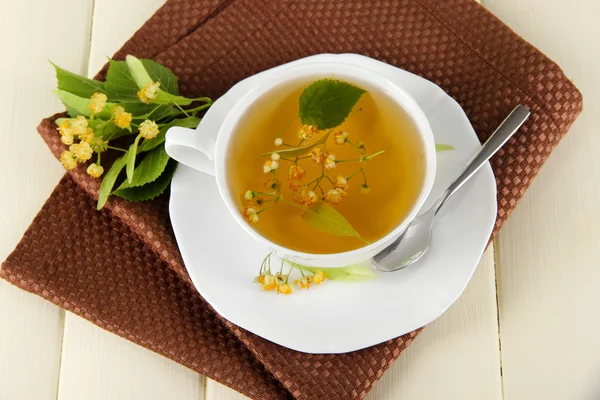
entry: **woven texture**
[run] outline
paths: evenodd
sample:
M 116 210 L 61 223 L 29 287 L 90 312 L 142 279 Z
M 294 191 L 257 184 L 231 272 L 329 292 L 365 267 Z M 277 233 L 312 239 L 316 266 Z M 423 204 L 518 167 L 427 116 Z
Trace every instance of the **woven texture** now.
M 498 216 L 494 235 L 510 214 L 540 168 L 582 109 L 581 95 L 558 67 L 472 0 L 295 0 L 200 0 L 169 0 L 114 57 L 121 60 L 127 53 L 154 59 L 172 69 L 179 78 L 182 92 L 190 96 L 207 95 L 216 98 L 241 79 L 268 68 L 312 54 L 352 52 L 376 58 L 422 76 L 438 84 L 463 107 L 481 140 L 485 139 L 517 103 L 526 105 L 533 113 L 525 125 L 491 161 L 498 185 Z M 36 293 L 102 327 L 172 359 L 256 399 L 287 398 L 310 399 L 362 399 L 418 333 L 417 331 L 367 349 L 340 355 L 314 355 L 296 352 L 266 341 L 223 320 L 194 290 L 179 253 L 169 222 L 166 195 L 151 202 L 130 204 L 115 198 L 100 213 L 94 209 L 99 184 L 79 168 L 64 177 L 0 272 L 1 277 L 24 289 Z M 56 116 L 44 120 L 37 129 L 57 157 L 63 149 L 53 121 Z

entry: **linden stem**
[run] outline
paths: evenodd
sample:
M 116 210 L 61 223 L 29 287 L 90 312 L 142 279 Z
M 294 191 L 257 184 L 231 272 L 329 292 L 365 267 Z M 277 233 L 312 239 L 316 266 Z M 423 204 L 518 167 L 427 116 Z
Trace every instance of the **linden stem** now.
M 190 116 L 180 105 L 175 102 L 171 103 L 173 104 L 189 118 Z
M 117 151 L 127 152 L 127 150 L 111 146 L 107 146 L 108 149 L 119 150 Z

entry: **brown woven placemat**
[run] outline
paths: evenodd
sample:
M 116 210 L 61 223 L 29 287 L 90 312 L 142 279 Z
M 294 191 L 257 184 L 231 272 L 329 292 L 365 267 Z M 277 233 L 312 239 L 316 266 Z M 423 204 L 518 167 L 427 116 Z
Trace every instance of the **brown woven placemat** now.
M 368 55 L 433 80 L 462 105 L 481 140 L 485 139 L 516 104 L 525 104 L 533 113 L 528 122 L 492 161 L 498 187 L 498 216 L 495 235 L 544 162 L 582 109 L 581 95 L 558 67 L 472 0 L 330 0 L 265 0 L 169 0 L 114 57 L 130 54 L 154 59 L 170 67 L 178 76 L 183 94 L 218 97 L 239 80 L 262 70 L 308 55 L 326 52 L 352 52 Z M 194 289 L 181 260 L 168 219 L 166 195 L 152 202 L 132 204 L 116 199 L 101 212 L 94 211 L 98 182 L 77 169 L 63 178 L 15 250 L 1 268 L 0 276 L 24 289 L 36 293 L 102 327 L 172 359 L 256 399 L 284 398 L 319 399 L 362 398 L 418 333 L 418 331 L 364 350 L 340 355 L 314 355 L 295 352 L 269 342 L 220 319 Z M 43 120 L 38 130 L 56 156 L 64 149 L 51 118 Z

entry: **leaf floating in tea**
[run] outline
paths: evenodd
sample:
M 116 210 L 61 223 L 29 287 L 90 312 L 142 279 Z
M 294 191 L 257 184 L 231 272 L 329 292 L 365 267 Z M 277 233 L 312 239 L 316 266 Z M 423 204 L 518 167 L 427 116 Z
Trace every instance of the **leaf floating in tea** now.
M 453 150 L 456 149 L 452 146 L 447 144 L 436 144 L 435 147 L 437 152 Z
M 320 202 L 308 208 L 305 212 L 300 215 L 302 219 L 313 228 L 323 232 L 338 236 L 351 236 L 356 237 L 364 241 L 345 217 L 329 204 L 322 202 Z
M 343 123 L 350 113 L 354 106 L 366 91 L 348 83 L 331 79 L 322 79 L 313 83 L 304 90 L 300 96 L 299 103 L 299 113 L 302 124 L 317 126 L 319 130 L 327 129 L 336 127 Z

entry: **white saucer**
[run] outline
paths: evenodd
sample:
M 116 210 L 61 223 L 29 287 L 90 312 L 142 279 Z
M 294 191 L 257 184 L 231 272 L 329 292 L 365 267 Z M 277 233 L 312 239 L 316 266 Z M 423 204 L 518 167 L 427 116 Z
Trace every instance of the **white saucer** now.
M 376 273 L 376 280 L 358 283 L 326 281 L 323 285 L 304 291 L 296 290 L 292 296 L 279 296 L 272 292 L 264 292 L 253 281 L 269 248 L 254 240 L 234 221 L 220 197 L 214 178 L 180 164 L 171 184 L 170 215 L 177 241 L 188 272 L 196 288 L 218 313 L 236 325 L 278 344 L 298 351 L 314 353 L 343 353 L 368 347 L 399 336 L 427 324 L 442 314 L 461 294 L 472 275 L 486 246 L 496 218 L 496 183 L 490 165 L 484 166 L 444 208 L 436 224 L 430 250 L 421 260 L 409 268 L 393 273 Z M 427 115 L 437 143 L 452 144 L 457 150 L 438 153 L 436 180 L 426 207 L 449 185 L 481 145 L 461 107 L 438 86 L 413 74 L 367 57 L 350 54 L 323 54 L 296 61 L 276 68 L 282 68 L 311 60 L 345 62 L 378 72 L 411 94 Z M 201 129 L 218 129 L 234 102 L 269 76 L 270 70 L 253 76 L 239 83 L 215 103 L 202 121 Z

